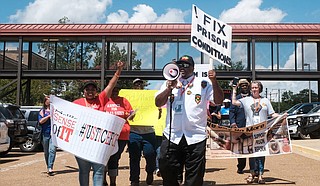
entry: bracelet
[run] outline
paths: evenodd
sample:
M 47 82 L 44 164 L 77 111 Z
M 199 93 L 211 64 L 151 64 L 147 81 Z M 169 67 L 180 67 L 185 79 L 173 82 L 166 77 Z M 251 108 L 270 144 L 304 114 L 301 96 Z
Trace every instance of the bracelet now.
M 115 73 L 114 76 L 116 76 L 118 79 L 120 77 L 119 74 Z

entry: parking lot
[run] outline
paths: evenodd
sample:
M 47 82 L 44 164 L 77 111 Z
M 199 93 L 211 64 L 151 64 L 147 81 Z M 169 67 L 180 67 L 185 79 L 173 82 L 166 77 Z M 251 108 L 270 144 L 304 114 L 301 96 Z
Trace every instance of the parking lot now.
M 54 168 L 55 172 L 54 176 L 47 176 L 46 169 L 44 161 L 43 152 L 23 153 L 18 148 L 14 148 L 12 152 L 9 153 L 7 157 L 0 159 L 0 169 L 1 185 L 44 185 L 48 186 L 55 185 L 78 185 L 78 169 L 77 164 L 73 155 L 63 151 L 58 151 Z M 320 150 L 319 148 L 320 140 L 292 140 L 294 153 L 287 155 L 270 156 L 266 158 L 266 173 L 265 171 L 266 184 L 273 185 L 318 185 L 320 166 Z M 236 174 L 236 159 L 228 159 L 226 160 L 208 160 L 206 166 L 205 185 L 247 185 L 244 179 L 249 172 L 247 166 L 244 175 Z M 120 166 L 119 176 L 117 180 L 119 186 L 127 186 L 130 184 L 129 179 L 129 166 L 128 153 L 123 153 Z M 140 185 L 145 186 L 145 179 L 146 175 L 144 169 L 144 159 L 141 165 L 141 174 Z M 162 185 L 161 178 L 154 176 L 155 180 L 153 185 Z

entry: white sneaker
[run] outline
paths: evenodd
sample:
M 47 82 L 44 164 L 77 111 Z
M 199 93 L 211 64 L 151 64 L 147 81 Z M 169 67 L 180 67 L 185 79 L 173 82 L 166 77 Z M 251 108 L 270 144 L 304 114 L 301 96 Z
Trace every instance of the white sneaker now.
M 161 177 L 161 174 L 159 169 L 156 170 L 156 175 L 159 177 Z
M 51 176 L 53 175 L 53 169 L 52 168 L 48 168 L 47 174 Z

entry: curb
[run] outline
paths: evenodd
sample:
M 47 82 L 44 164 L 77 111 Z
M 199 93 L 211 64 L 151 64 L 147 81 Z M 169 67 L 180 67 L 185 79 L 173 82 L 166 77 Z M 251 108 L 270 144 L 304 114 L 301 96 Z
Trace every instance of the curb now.
M 320 150 L 315 149 L 308 147 L 303 146 L 294 144 L 292 144 L 293 153 L 297 152 L 304 153 L 312 155 L 315 155 L 320 157 Z

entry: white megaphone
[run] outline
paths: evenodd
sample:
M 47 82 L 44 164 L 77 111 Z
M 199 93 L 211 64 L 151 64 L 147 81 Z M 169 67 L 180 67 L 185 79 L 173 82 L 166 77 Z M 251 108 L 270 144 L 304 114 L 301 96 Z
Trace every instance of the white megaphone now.
M 163 69 L 163 75 L 165 79 L 170 80 L 175 80 L 180 76 L 180 72 L 179 68 L 176 64 L 172 63 L 169 63 L 165 65 Z

